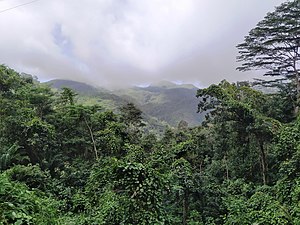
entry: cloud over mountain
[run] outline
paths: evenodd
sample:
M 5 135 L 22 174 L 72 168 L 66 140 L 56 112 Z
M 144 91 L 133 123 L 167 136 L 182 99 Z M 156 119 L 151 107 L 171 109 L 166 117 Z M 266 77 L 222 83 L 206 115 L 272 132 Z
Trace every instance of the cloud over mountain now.
M 164 79 L 191 82 L 199 82 L 202 86 L 225 79 L 236 80 L 243 79 L 241 74 L 235 71 L 236 64 L 235 60 L 236 54 L 235 45 L 242 41 L 244 35 L 269 11 L 283 1 L 279 0 L 268 1 L 254 0 L 241 1 L 237 0 L 222 1 L 218 0 L 117 0 L 88 0 L 84 1 L 72 0 L 61 1 L 57 0 L 40 0 L 28 5 L 4 12 L 0 14 L 0 25 L 3 31 L 0 37 L 0 63 L 4 63 L 19 70 L 36 75 L 42 79 L 59 78 L 66 78 L 95 83 L 102 85 L 113 85 L 118 86 L 158 81 Z M 26 2 L 16 0 L 8 1 L 0 1 L 0 11 Z

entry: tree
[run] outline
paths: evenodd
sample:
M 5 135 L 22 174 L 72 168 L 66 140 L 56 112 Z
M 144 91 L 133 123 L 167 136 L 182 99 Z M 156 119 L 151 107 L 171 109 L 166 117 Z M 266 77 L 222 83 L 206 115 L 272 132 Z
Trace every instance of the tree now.
M 186 130 L 188 127 L 188 122 L 184 120 L 181 120 L 178 124 L 178 130 Z
M 133 103 L 127 103 L 127 104 L 123 106 L 120 108 L 121 114 L 121 116 L 124 122 L 128 125 L 138 126 L 142 126 L 143 125 L 142 120 L 143 119 L 142 115 L 142 111 L 136 107 Z
M 163 176 L 155 169 L 137 162 L 127 162 L 110 157 L 101 159 L 94 166 L 87 184 L 86 189 L 87 195 L 91 203 L 90 206 L 94 206 L 91 212 L 98 225 L 99 224 L 165 224 L 165 214 L 162 202 L 162 195 L 166 184 Z
M 142 118 L 143 120 L 142 111 L 136 107 L 133 103 L 127 103 L 127 104 L 121 107 L 120 106 L 121 118 L 121 122 L 122 122 L 127 125 L 127 132 L 131 138 L 130 138 L 132 142 L 136 142 L 141 134 L 141 128 L 146 125 L 142 122 Z
M 72 89 L 65 87 L 63 87 L 62 90 L 60 98 L 62 104 L 67 104 L 74 105 L 74 99 L 78 94 L 73 91 Z
M 254 90 L 244 84 L 231 84 L 226 81 L 222 81 L 219 85 L 212 85 L 207 88 L 198 90 L 197 97 L 201 98 L 199 105 L 199 111 L 210 111 L 207 115 L 213 125 L 217 127 L 224 124 L 221 130 L 219 130 L 220 136 L 216 138 L 216 142 L 224 141 L 229 138 L 229 140 L 221 144 L 220 148 L 227 147 L 223 151 L 227 177 L 229 172 L 227 161 L 228 155 L 227 150 L 229 148 L 231 157 L 237 156 L 231 160 L 235 165 L 232 170 L 236 175 L 239 170 L 241 172 L 239 176 L 247 174 L 251 170 L 253 174 L 251 176 L 255 175 L 252 170 L 255 168 L 255 163 L 253 160 L 257 154 L 259 158 L 263 183 L 268 184 L 268 147 L 280 126 L 279 122 L 267 116 L 264 111 L 267 97 L 260 92 Z M 227 131 L 231 131 L 227 138 L 221 135 L 227 126 L 231 127 Z M 245 161 L 251 154 L 249 166 Z M 251 167 L 247 169 L 241 169 L 245 165 Z
M 97 113 L 100 113 L 101 107 L 97 106 L 98 105 L 93 106 L 73 105 L 68 105 L 56 110 L 56 114 L 50 118 L 51 122 L 55 124 L 56 129 L 60 134 L 62 142 L 65 148 L 73 150 L 72 155 L 73 157 L 75 149 L 80 149 L 85 151 L 84 156 L 90 155 L 88 153 L 88 146 L 92 145 L 94 154 L 96 159 L 98 159 L 98 150 L 96 145 L 95 136 L 95 126 L 97 125 L 97 121 L 94 120 Z
M 253 194 L 253 190 L 249 189 L 250 185 L 241 181 L 242 180 L 230 181 L 227 190 L 226 197 L 223 198 L 223 200 L 227 209 L 227 214 L 224 218 L 224 225 L 245 224 L 267 224 L 271 225 L 280 224 L 299 224 L 294 222 L 286 206 L 279 202 L 272 192 L 273 192 L 272 188 L 265 186 L 257 188 Z
M 37 84 L 33 83 L 29 83 L 25 85 L 24 85 L 16 91 L 15 90 L 15 94 L 14 98 L 28 102 L 28 107 L 30 107 L 35 110 L 34 111 L 37 116 L 43 119 L 44 118 L 49 114 L 52 112 L 53 94 L 53 93 L 49 87 L 38 83 Z
M 9 97 L 13 94 L 15 90 L 19 88 L 23 85 L 25 84 L 25 80 L 21 78 L 19 74 L 17 72 L 10 68 L 4 65 L 0 65 L 0 95 L 2 96 Z
M 245 71 L 253 69 L 261 69 L 265 71 L 265 76 L 276 76 L 280 78 L 275 80 L 276 83 L 283 83 L 285 82 L 293 84 L 293 89 L 297 96 L 297 104 L 299 103 L 300 93 L 300 0 L 292 0 L 284 3 L 277 7 L 274 12 L 268 13 L 264 19 L 258 23 L 256 27 L 249 32 L 248 36 L 245 37 L 244 42 L 238 45 L 239 53 L 237 60 L 244 63 L 239 67 L 237 69 L 241 71 Z M 294 108 L 298 108 L 296 104 Z
M 175 192 L 176 200 L 181 200 L 178 202 L 182 202 L 182 223 L 183 225 L 187 225 L 189 223 L 187 223 L 189 215 L 190 205 L 190 193 L 193 186 L 192 172 L 191 168 L 190 163 L 183 158 L 181 158 L 177 160 L 172 164 L 172 172 L 171 176 L 173 181 L 172 184 L 172 191 Z

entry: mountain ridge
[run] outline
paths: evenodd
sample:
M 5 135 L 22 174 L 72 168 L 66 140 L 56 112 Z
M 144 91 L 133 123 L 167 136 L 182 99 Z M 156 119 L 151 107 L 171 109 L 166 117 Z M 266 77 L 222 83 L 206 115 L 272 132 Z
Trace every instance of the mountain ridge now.
M 165 81 L 154 83 L 146 87 L 141 87 L 135 86 L 130 88 L 126 88 L 115 90 L 110 90 L 103 88 L 90 85 L 82 82 L 58 79 L 45 82 L 52 87 L 59 90 L 63 87 L 67 87 L 72 89 L 79 95 L 78 100 L 81 104 L 97 103 L 104 106 L 104 108 L 112 110 L 118 110 L 119 107 L 129 102 L 133 103 L 142 110 L 146 117 L 153 118 L 165 124 L 165 123 L 175 128 L 181 120 L 185 121 L 191 126 L 196 126 L 200 125 L 204 118 L 204 114 L 197 113 L 198 100 L 196 97 L 196 92 L 198 88 L 191 84 L 176 84 L 171 82 Z

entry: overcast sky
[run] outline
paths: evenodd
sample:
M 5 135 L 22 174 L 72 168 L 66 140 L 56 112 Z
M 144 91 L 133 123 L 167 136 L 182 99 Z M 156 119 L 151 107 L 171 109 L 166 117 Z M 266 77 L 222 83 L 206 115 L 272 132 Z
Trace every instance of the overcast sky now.
M 100 86 L 123 86 L 133 84 L 142 84 L 166 80 L 193 83 L 204 86 L 226 79 L 230 81 L 247 80 L 260 74 L 235 72 L 237 51 L 235 46 L 243 41 L 243 37 L 270 11 L 284 0 L 112 0 L 39 0 L 27 5 L 6 11 L 1 11 L 32 1 L 28 0 L 0 0 L 0 63 L 5 64 L 19 71 L 35 75 L 42 81 L 57 78 L 71 79 L 91 83 Z

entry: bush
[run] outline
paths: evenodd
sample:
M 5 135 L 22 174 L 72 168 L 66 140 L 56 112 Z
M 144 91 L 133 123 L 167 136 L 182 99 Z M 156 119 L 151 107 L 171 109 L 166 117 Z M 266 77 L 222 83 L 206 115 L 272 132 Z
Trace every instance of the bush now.
M 30 191 L 26 185 L 19 182 L 14 181 L 10 180 L 8 175 L 5 173 L 1 173 L 0 176 L 0 225 L 13 224 L 58 224 L 55 220 L 58 214 L 56 209 L 58 205 L 56 201 L 45 196 L 40 192 L 34 191 Z

